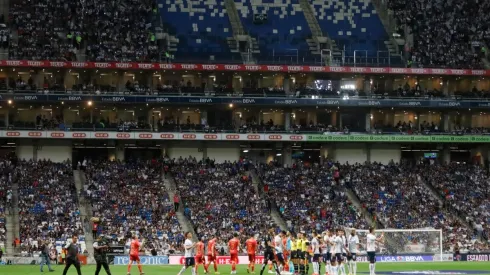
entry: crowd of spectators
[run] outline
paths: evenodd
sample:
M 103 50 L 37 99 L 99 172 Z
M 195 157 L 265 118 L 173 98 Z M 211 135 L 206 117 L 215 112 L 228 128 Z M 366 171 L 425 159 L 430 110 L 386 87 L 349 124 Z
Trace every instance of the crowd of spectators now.
M 72 34 L 71 38 L 67 36 L 70 33 L 77 32 L 77 36 L 81 35 L 81 31 L 80 21 L 78 17 L 82 12 L 82 1 L 70 0 L 61 2 L 57 1 L 41 0 L 34 3 L 26 0 L 12 0 L 10 3 L 10 21 L 11 27 L 17 31 L 18 43 L 10 43 L 10 47 L 9 58 L 20 60 L 24 59 L 37 60 L 64 60 L 71 61 L 76 60 L 76 37 Z
M 268 228 L 275 226 L 269 214 L 269 209 L 266 200 L 262 198 L 254 187 L 251 176 L 246 172 L 250 167 L 247 161 L 216 163 L 211 160 L 199 161 L 194 158 L 172 160 L 170 171 L 173 175 L 185 208 L 184 212 L 193 224 L 198 235 L 207 238 L 215 236 L 227 241 L 233 237 L 233 232 L 239 232 L 243 244 L 246 237 L 252 234 L 264 234 Z
M 83 235 L 83 230 L 78 203 L 71 164 L 70 162 L 58 163 L 54 163 L 48 160 L 30 161 L 18 161 L 16 168 L 16 177 L 19 187 L 19 215 L 20 239 L 21 243 L 20 248 L 23 253 L 31 253 L 37 250 L 41 241 L 48 241 L 52 243 L 58 240 L 67 240 L 74 234 Z
M 6 217 L 7 209 L 11 209 L 11 204 L 13 197 L 11 186 L 12 182 L 13 166 L 11 161 L 7 159 L 2 158 L 0 161 L 0 249 L 6 245 Z
M 488 201 L 490 178 L 488 171 L 482 167 L 469 164 L 452 163 L 444 165 L 438 164 L 431 167 L 430 173 L 421 173 L 421 176 L 436 189 L 450 209 L 458 213 L 461 217 L 465 217 L 474 229 L 476 234 L 488 240 L 490 237 L 490 204 Z M 490 248 L 488 243 L 482 247 Z
M 399 25 L 408 25 L 413 34 L 414 42 L 413 48 L 410 50 L 411 60 L 415 65 L 427 67 L 466 68 L 482 68 L 481 56 L 485 54 L 485 49 L 481 42 L 490 42 L 490 30 L 487 23 L 489 18 L 490 4 L 486 1 L 477 0 L 465 1 L 445 1 L 439 0 L 435 1 L 425 0 L 410 1 L 398 0 L 388 0 L 389 8 L 394 11 L 394 13 Z
M 339 180 L 337 168 L 331 163 L 325 167 L 317 165 L 304 165 L 303 163 L 293 164 L 292 167 L 286 168 L 275 163 L 267 165 L 263 165 L 258 168 L 262 181 L 270 196 L 283 216 L 289 228 L 295 232 L 305 231 L 310 232 L 314 230 L 321 232 L 326 229 L 340 228 L 344 227 L 355 228 L 366 228 L 365 220 L 348 199 L 345 190 L 345 185 Z
M 157 163 L 138 161 L 129 161 L 125 163 L 104 161 L 87 161 L 85 174 L 87 179 L 83 188 L 84 196 L 92 203 L 93 216 L 102 218 L 98 229 L 100 233 L 118 240 L 123 246 L 130 235 L 139 232 L 158 251 L 166 250 L 173 251 L 182 250 L 181 244 L 184 238 L 173 207 L 173 203 L 168 194 L 161 176 L 161 167 Z

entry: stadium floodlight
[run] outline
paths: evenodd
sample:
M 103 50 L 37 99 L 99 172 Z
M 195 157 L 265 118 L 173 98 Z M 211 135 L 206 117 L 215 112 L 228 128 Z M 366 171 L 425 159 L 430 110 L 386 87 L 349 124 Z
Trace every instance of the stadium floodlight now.
M 434 261 L 441 261 L 443 258 L 443 238 L 442 229 L 424 228 L 419 229 L 376 229 L 375 234 L 379 236 L 379 234 L 384 233 L 385 242 L 377 246 L 377 253 L 380 255 L 401 256 L 406 255 L 411 255 L 432 256 Z M 360 242 L 359 254 L 363 255 L 366 254 L 366 237 L 370 230 L 360 229 L 356 229 Z M 353 228 L 344 228 L 347 236 L 351 234 Z

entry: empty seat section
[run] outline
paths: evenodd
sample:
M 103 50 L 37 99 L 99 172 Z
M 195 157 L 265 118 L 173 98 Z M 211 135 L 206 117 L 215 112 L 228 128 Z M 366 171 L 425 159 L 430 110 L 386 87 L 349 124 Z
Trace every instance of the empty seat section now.
M 191 60 L 194 62 L 200 60 L 210 60 L 210 56 L 214 56 L 216 60 L 229 60 L 234 59 L 238 61 L 240 58 L 232 55 L 228 46 L 226 38 L 233 36 L 232 30 L 225 7 L 224 2 L 220 0 L 178 0 L 174 1 L 170 0 L 165 1 L 159 0 L 161 14 L 164 27 L 168 30 L 171 35 L 175 35 L 179 40 L 177 47 L 176 60 Z
M 303 57 L 307 57 L 310 55 L 308 45 L 306 39 L 312 35 L 298 0 L 235 0 L 235 4 L 244 27 L 252 37 L 257 39 L 260 49 L 261 61 L 271 61 L 273 57 L 275 61 L 296 61 L 296 56 Z M 254 23 L 254 14 L 267 14 L 267 21 L 261 24 Z
M 314 9 L 315 15 L 324 33 L 328 34 L 329 37 L 336 41 L 339 49 L 343 50 L 345 45 L 346 56 L 353 56 L 354 50 L 360 50 L 367 51 L 368 56 L 376 56 L 377 51 L 387 51 L 387 46 L 383 43 L 388 40 L 388 36 L 381 21 L 378 16 L 375 9 L 370 0 L 309 0 Z M 356 54 L 366 56 L 366 52 L 359 52 Z

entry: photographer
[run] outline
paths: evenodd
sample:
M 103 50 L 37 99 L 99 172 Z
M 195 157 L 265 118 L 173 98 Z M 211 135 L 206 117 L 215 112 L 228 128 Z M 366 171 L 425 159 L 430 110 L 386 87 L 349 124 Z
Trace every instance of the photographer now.
M 45 241 L 47 242 L 43 243 L 41 241 L 40 249 L 41 253 L 40 257 L 41 257 L 40 268 L 41 274 L 43 271 L 43 267 L 45 263 L 48 266 L 49 272 L 54 272 L 54 271 L 51 266 L 51 262 L 49 248 L 49 242 Z
M 103 266 L 105 270 L 108 275 L 112 275 L 111 274 L 108 263 L 107 256 L 107 250 L 109 247 L 109 241 L 102 235 L 97 238 L 96 243 L 95 241 L 93 245 L 94 251 L 94 257 L 96 261 L 96 270 L 95 275 L 98 275 L 100 271 L 102 266 Z

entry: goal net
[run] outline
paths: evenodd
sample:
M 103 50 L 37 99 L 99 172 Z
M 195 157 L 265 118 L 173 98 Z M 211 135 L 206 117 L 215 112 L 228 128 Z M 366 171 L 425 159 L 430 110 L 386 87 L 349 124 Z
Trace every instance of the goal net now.
M 377 229 L 374 235 L 379 236 L 384 233 L 384 243 L 378 243 L 376 252 L 380 255 L 400 256 L 403 255 L 421 255 L 433 256 L 434 260 L 442 259 L 443 248 L 442 245 L 442 229 Z M 360 246 L 359 250 L 360 254 L 366 254 L 366 237 L 369 232 L 368 230 L 355 229 L 359 238 Z M 350 235 L 353 229 L 351 228 L 345 228 L 346 236 Z

